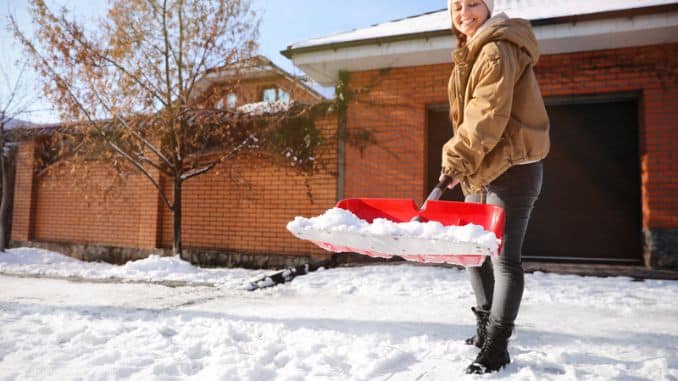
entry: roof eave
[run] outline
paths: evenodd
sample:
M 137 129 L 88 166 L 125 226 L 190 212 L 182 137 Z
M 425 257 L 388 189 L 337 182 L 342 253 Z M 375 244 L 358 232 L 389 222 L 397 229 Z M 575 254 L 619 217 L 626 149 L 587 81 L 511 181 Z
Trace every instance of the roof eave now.
M 296 55 L 321 51 L 333 50 L 368 45 L 377 45 L 387 43 L 431 38 L 450 35 L 450 29 L 443 30 L 430 31 L 424 32 L 374 38 L 318 45 L 295 48 L 290 46 L 285 50 L 279 52 L 290 60 Z
M 307 46 L 296 48 L 290 46 L 286 49 L 279 52 L 284 56 L 291 60 L 296 55 L 315 52 L 348 48 L 367 45 L 376 45 L 411 40 L 424 39 L 450 35 L 452 31 L 448 28 L 423 32 L 357 40 Z M 678 3 L 672 4 L 612 11 L 594 13 L 588 14 L 530 20 L 530 23 L 534 26 L 540 26 L 589 21 L 618 17 L 626 17 L 669 12 L 678 10 Z

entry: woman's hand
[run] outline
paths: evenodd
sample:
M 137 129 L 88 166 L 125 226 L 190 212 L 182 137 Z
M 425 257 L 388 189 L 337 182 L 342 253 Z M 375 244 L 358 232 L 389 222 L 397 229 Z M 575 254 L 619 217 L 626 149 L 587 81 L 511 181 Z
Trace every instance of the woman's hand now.
M 447 187 L 448 189 L 452 189 L 457 185 L 459 184 L 460 180 L 456 179 L 457 178 L 452 178 L 452 179 Z M 439 182 L 441 182 L 447 178 L 449 178 L 450 177 L 444 174 L 441 174 L 439 178 Z

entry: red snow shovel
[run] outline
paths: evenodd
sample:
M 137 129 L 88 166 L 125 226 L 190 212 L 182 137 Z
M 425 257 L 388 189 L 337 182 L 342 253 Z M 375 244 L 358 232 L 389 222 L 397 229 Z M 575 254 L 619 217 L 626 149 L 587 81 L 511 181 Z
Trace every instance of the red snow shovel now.
M 408 222 L 413 220 L 422 222 L 437 221 L 446 226 L 463 226 L 471 223 L 482 226 L 486 231 L 493 232 L 499 241 L 498 249 L 494 252 L 481 245 L 470 242 L 454 242 L 411 237 L 387 236 L 379 237 L 380 242 L 374 245 L 374 236 L 369 240 L 354 235 L 359 233 L 346 232 L 326 234 L 316 234 L 314 238 L 298 236 L 303 239 L 307 239 L 323 249 L 334 252 L 352 252 L 375 257 L 389 258 L 393 256 L 399 256 L 407 260 L 428 263 L 447 263 L 465 266 L 480 266 L 488 255 L 500 255 L 505 219 L 504 210 L 500 207 L 483 203 L 474 203 L 443 201 L 438 200 L 446 189 L 450 180 L 446 179 L 437 184 L 420 209 L 413 199 L 356 198 L 340 200 L 335 206 L 350 211 L 359 218 L 371 224 L 374 219 L 382 218 L 395 222 Z M 387 253 L 383 248 L 389 248 Z

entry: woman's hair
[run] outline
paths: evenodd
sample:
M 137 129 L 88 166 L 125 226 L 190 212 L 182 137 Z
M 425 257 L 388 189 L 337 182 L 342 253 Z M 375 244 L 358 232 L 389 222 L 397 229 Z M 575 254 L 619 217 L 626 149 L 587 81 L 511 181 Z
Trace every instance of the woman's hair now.
M 452 29 L 452 30 L 457 40 L 457 49 L 463 48 L 466 46 L 467 40 L 467 36 L 457 29 L 456 29 L 453 24 Z
M 452 4 L 454 0 L 448 0 L 448 11 L 450 15 L 451 18 L 452 30 L 454 34 L 457 39 L 457 48 L 462 48 L 466 45 L 467 39 L 466 35 L 465 35 L 461 32 L 455 28 L 454 23 L 452 16 Z

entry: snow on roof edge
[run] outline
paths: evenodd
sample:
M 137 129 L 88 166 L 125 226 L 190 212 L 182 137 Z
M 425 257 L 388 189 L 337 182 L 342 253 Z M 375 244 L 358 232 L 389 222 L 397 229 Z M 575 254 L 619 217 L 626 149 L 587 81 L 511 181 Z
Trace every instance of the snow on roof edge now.
M 321 40 L 339 36 L 344 35 L 350 34 L 364 30 L 379 27 L 385 24 L 396 23 L 411 19 L 413 19 L 427 15 L 440 13 L 447 10 L 445 9 L 438 9 L 440 10 L 431 11 L 415 15 L 400 18 L 370 25 L 366 27 L 359 28 L 355 28 L 349 31 L 345 31 L 328 34 L 328 35 L 310 39 L 309 40 L 296 42 L 288 45 L 288 49 L 294 49 L 299 48 L 294 45 L 301 45 L 301 47 L 306 47 L 306 43 L 317 40 Z
M 280 53 L 290 58 L 294 51 L 310 49 L 314 50 L 327 46 L 362 43 L 383 38 L 395 38 L 439 32 L 447 32 L 450 28 L 450 21 L 447 9 L 433 11 L 372 25 L 364 28 L 358 28 L 351 31 L 336 33 L 291 44 Z M 628 11 L 669 5 L 678 5 L 678 2 L 671 0 L 609 0 L 605 1 L 597 0 L 555 0 L 556 4 L 548 8 L 533 6 L 520 7 L 514 4 L 522 0 L 498 0 L 495 14 L 503 11 L 511 17 L 524 18 L 533 22 L 537 21 L 624 11 Z

